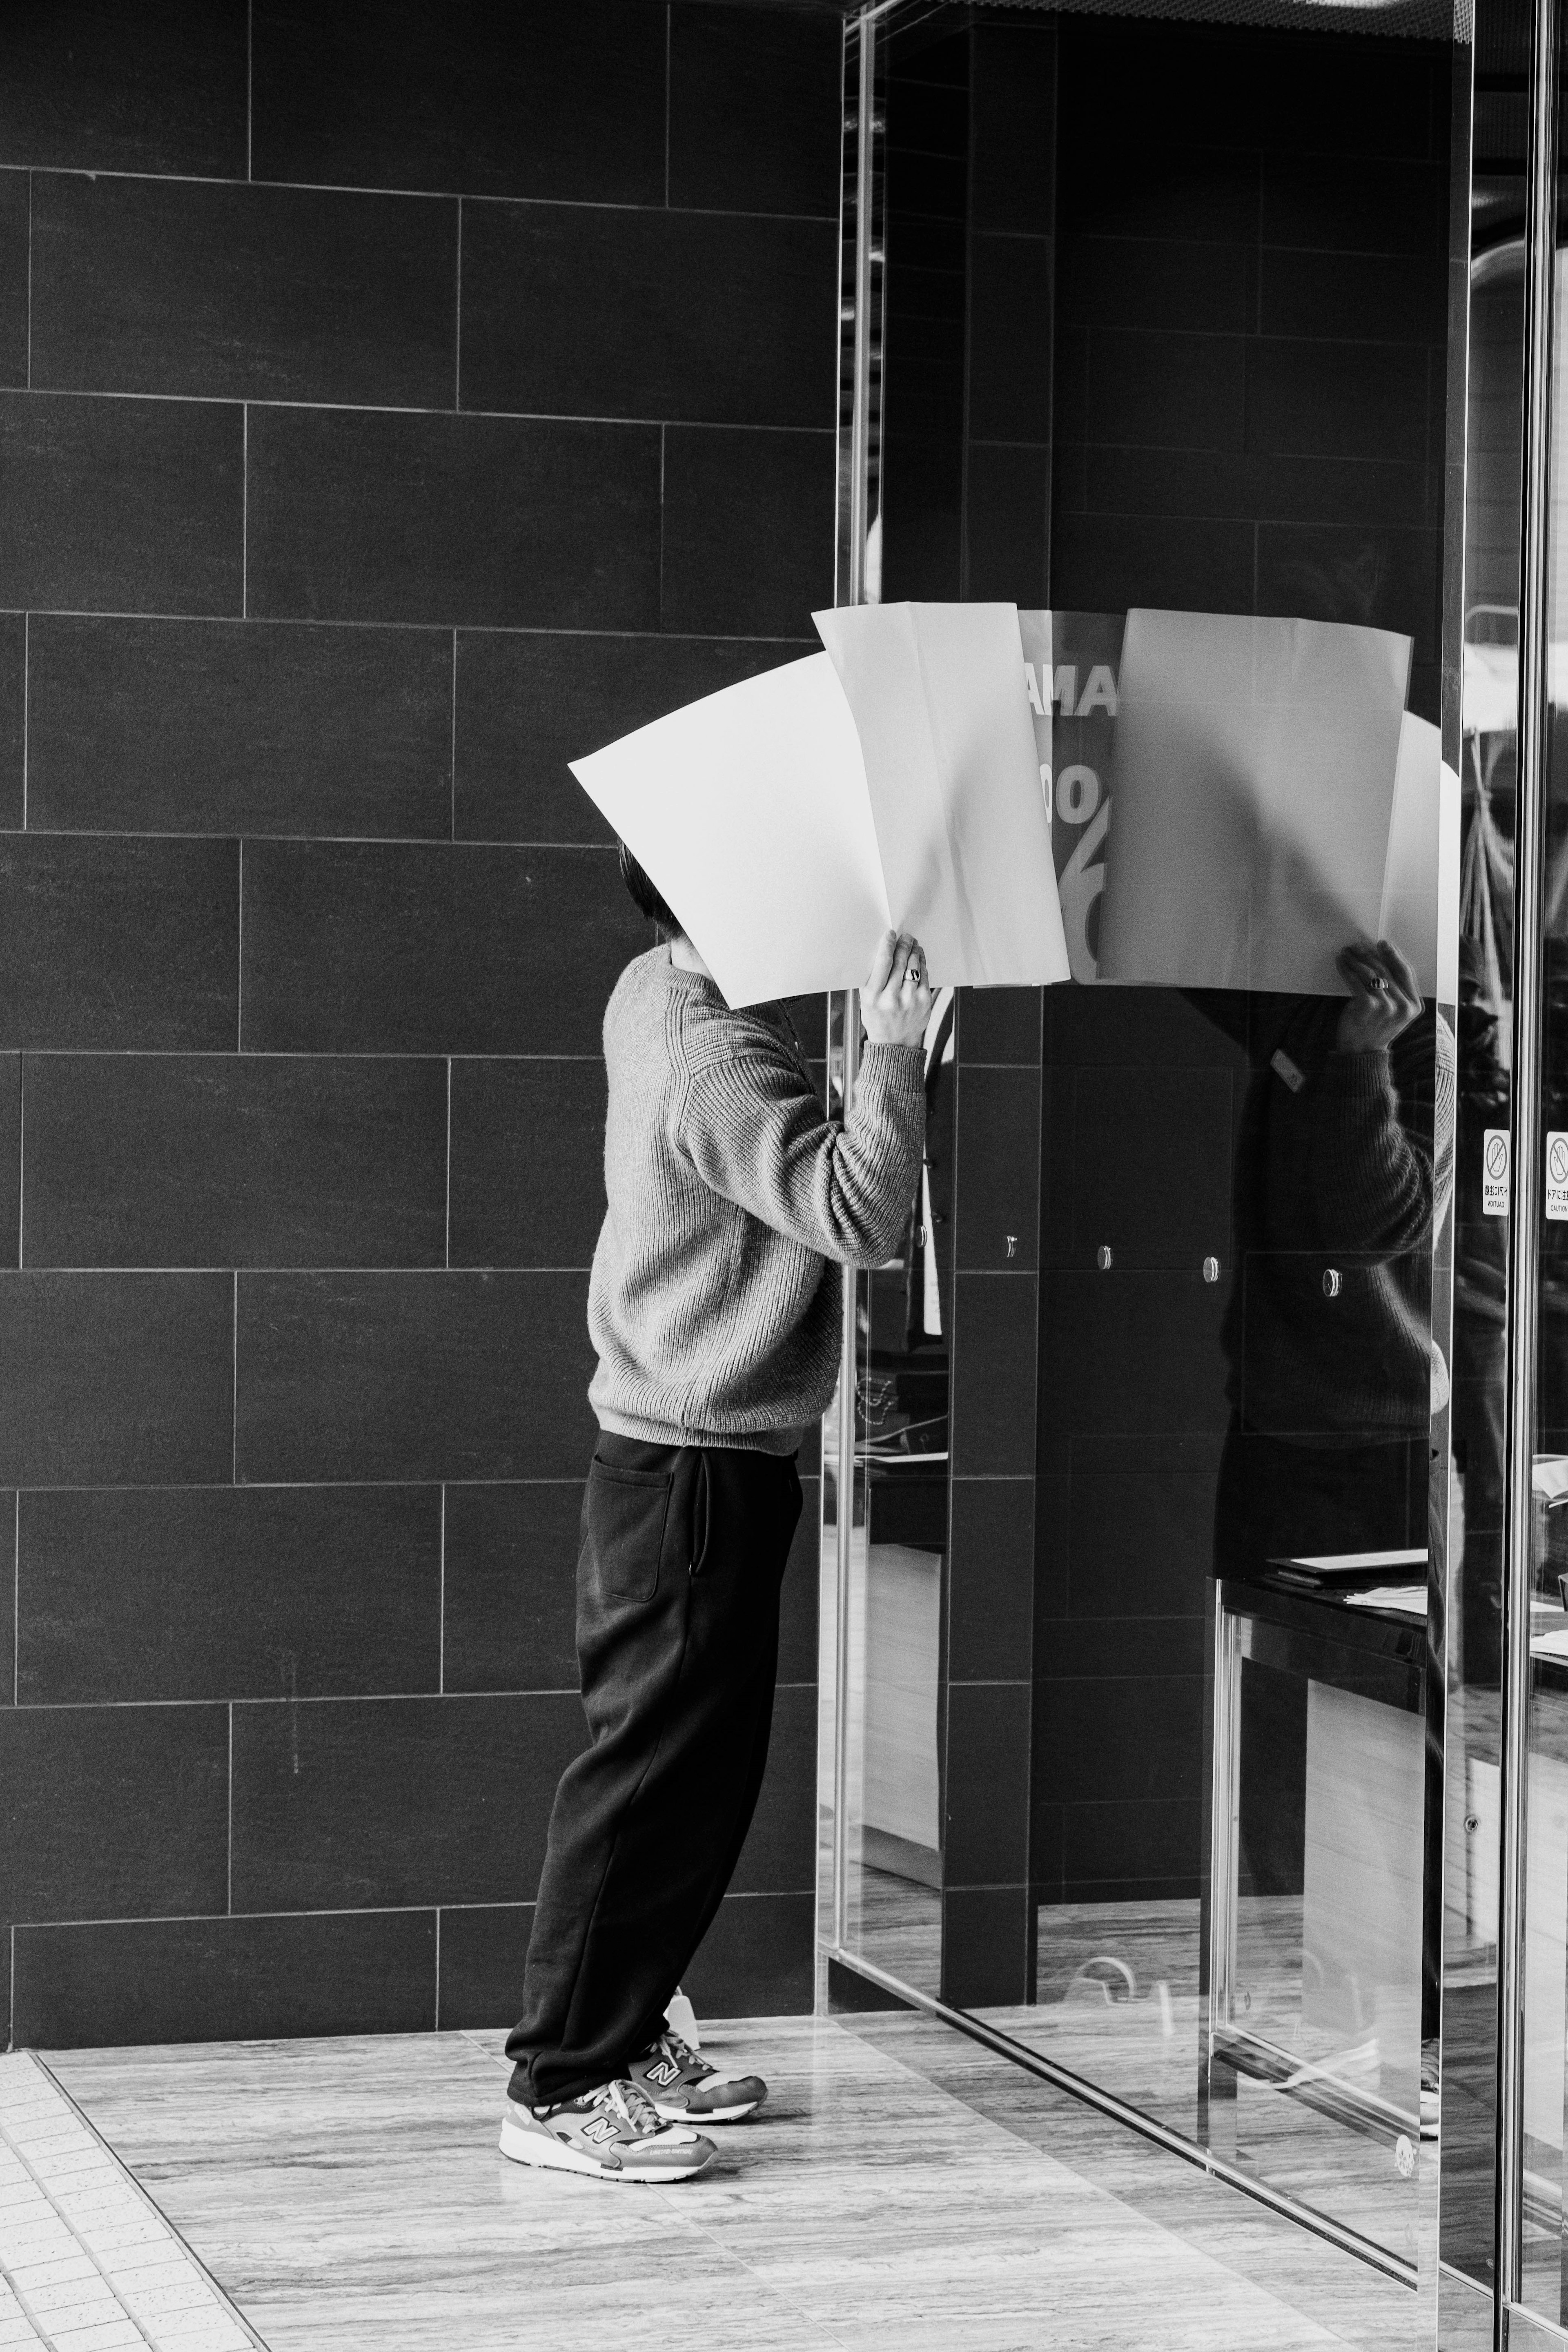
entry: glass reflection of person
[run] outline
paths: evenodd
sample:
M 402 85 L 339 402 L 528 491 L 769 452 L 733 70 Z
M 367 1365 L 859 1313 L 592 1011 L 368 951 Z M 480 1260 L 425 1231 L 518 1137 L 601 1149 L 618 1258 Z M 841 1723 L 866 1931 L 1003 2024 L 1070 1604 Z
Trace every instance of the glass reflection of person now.
M 1430 1345 L 1430 1271 L 1434 1213 L 1452 1181 L 1455 1052 L 1447 1024 L 1425 1015 L 1415 976 L 1398 949 L 1349 946 L 1339 960 L 1349 999 L 1261 1000 L 1266 1033 L 1244 1110 L 1237 1162 L 1236 1211 L 1241 1277 L 1231 1297 L 1224 1330 L 1232 1422 L 1222 1464 L 1216 1522 L 1216 1563 L 1246 1572 L 1281 1554 L 1402 1549 L 1426 1543 L 1428 1432 L 1435 1381 L 1446 1391 L 1446 1375 Z
M 1486 1131 L 1509 1129 L 1509 1075 L 1504 1064 L 1497 974 L 1479 940 L 1462 936 L 1459 946 L 1458 1023 L 1458 1087 L 1455 1208 L 1452 1449 L 1462 1496 L 1462 1522 L 1450 1529 L 1450 1582 L 1459 1598 L 1458 1622 L 1449 1626 L 1449 1664 L 1455 1681 L 1495 1692 L 1500 1673 L 1500 1571 L 1503 1515 L 1504 1378 L 1507 1223 L 1487 1207 Z M 1553 1350 L 1543 1349 L 1543 1383 L 1552 1381 Z M 1564 1229 L 1548 1225 L 1543 1241 Z
M 1254 1021 L 1265 1024 L 1245 1105 L 1237 1159 L 1236 1203 L 1239 1274 L 1223 1326 L 1232 1415 L 1217 1483 L 1215 1552 L 1218 1574 L 1246 1577 L 1279 1557 L 1416 1549 L 1427 1543 L 1430 1414 L 1447 1402 L 1447 1370 L 1430 1339 L 1432 1236 L 1453 1176 L 1455 1045 L 1446 1024 L 1424 1007 L 1411 966 L 1390 943 L 1346 948 L 1338 961 L 1349 999 L 1255 1000 Z M 1253 1894 L 1299 1893 L 1302 1861 L 1300 1791 L 1304 1766 L 1305 1686 L 1279 1675 L 1248 1675 L 1241 1822 L 1242 1868 Z
M 922 1157 L 924 1099 L 921 1045 L 932 998 L 919 943 L 889 931 L 859 996 L 867 1043 L 851 1108 L 841 1124 L 826 1117 L 782 1006 L 731 1010 L 671 911 L 624 847 L 621 869 L 634 900 L 666 937 L 623 972 L 605 1013 L 607 1213 L 594 1260 L 588 1324 L 599 1361 L 589 1395 L 601 1427 L 587 1481 L 577 1574 L 577 1646 L 591 1744 L 566 1769 L 556 1795 L 524 1973 L 524 2015 L 506 2045 L 514 2065 L 501 2132 L 502 2152 L 524 2163 L 626 2179 L 678 2181 L 702 2170 L 715 2151 L 690 2126 L 745 2116 L 766 2095 L 758 2078 L 722 2076 L 666 2026 L 666 2011 L 726 1891 L 756 1802 L 766 1757 L 776 1668 L 781 1579 L 802 1504 L 795 1457 L 803 1429 L 821 1417 L 836 1384 L 842 1309 L 835 1263 L 876 1266 L 896 1249 Z

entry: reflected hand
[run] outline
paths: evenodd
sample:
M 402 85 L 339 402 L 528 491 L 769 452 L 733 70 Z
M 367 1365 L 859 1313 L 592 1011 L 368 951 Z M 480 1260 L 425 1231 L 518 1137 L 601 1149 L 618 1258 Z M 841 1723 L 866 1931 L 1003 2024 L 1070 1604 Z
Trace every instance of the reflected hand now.
M 1421 993 L 1412 966 L 1392 943 L 1381 940 L 1374 948 L 1352 943 L 1337 958 L 1338 970 L 1352 990 L 1336 1031 L 1335 1050 L 1342 1054 L 1384 1050 L 1418 1015 L 1422 1008 Z
M 931 988 L 923 951 L 912 936 L 888 930 L 881 940 L 866 982 L 859 991 L 861 1013 L 867 1037 L 872 1043 L 917 1046 L 921 1044 L 931 1007 Z

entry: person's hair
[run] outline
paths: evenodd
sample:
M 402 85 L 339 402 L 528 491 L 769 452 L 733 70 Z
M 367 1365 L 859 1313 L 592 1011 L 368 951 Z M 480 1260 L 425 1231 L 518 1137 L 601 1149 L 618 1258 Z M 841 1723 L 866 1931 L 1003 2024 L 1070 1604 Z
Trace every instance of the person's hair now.
M 618 844 L 619 872 L 629 895 L 640 911 L 671 936 L 680 934 L 683 927 L 625 842 Z

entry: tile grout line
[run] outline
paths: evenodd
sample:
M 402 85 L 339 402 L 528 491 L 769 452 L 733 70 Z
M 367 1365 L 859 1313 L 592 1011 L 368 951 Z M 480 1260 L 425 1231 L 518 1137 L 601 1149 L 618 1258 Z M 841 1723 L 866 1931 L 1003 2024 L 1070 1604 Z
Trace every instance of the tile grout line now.
M 338 1492 L 362 1489 L 408 1490 L 439 1486 L 442 1479 L 433 1475 L 419 1478 L 352 1477 L 310 1479 L 282 1478 L 247 1480 L 243 1491 L 249 1493 L 281 1491 Z M 231 1479 L 163 1477 L 132 1483 L 122 1478 L 89 1491 L 100 1493 L 231 1493 L 236 1483 Z M 449 1477 L 445 1483 L 465 1486 L 525 1486 L 578 1487 L 584 1484 L 580 1473 L 554 1472 L 515 1476 Z M 18 1491 L 80 1495 L 87 1490 L 57 1481 L 31 1480 L 22 1482 Z M 819 1475 L 813 1468 L 803 1473 L 803 1482 Z
M 343 1691 L 326 1694 L 242 1693 L 228 1700 L 221 1696 L 45 1699 L 30 1702 L 30 1711 L 38 1716 L 131 1710 L 208 1709 L 231 1706 L 298 1709 L 340 1706 L 405 1706 L 446 1696 L 491 1703 L 524 1699 L 580 1699 L 576 1684 L 495 1687 L 463 1686 L 448 1693 L 428 1687 L 371 1691 Z M 1129 1676 L 1079 1675 L 1060 1677 L 1060 1682 L 1100 1682 L 1107 1679 L 1158 1681 L 1159 1675 Z M 813 1681 L 779 1682 L 778 1693 L 816 1690 Z M 154 1488 L 108 1490 L 138 1494 L 194 1491 Z M 427 1904 L 371 1906 L 384 1908 L 429 1908 Z M 1197 1623 L 1195 1619 L 1146 1621 L 1163 1623 Z M 752 1890 L 766 1893 L 788 1893 L 799 1890 L 785 1887 Z M 22 1920 L 22 1926 L 43 1925 L 47 1922 Z M 1099 1621 L 1085 1622 L 1119 1624 L 1127 1621 Z M 1015 1688 L 1026 1686 L 1016 1683 L 997 1686 Z M 1085 1800 L 1086 1803 L 1115 1801 Z M 82 1490 L 51 1490 L 69 1493 Z
M 39 2175 L 36 2168 L 0 2117 L 0 2143 L 25 2169 L 36 2190 L 46 2200 L 52 2216 L 68 2236 L 70 2242 L 90 2263 L 101 2283 L 109 2290 L 124 2322 L 132 2326 L 144 2344 L 156 2345 L 154 2339 L 129 2308 L 91 2247 L 86 2243 Z M 57 2347 L 58 2340 L 48 2329 L 47 2316 L 35 2312 L 26 2293 L 7 2265 L 0 2260 L 0 2277 L 4 2277 L 22 2313 L 45 2347 Z
M 652 647 L 673 644 L 720 644 L 820 646 L 820 640 L 785 632 L 689 629 L 664 631 L 657 627 L 607 627 L 565 626 L 553 624 L 479 621 L 459 625 L 471 635 L 518 638 L 630 639 Z M 0 605 L 0 609 L 13 614 L 26 611 L 41 618 L 75 624 L 113 621 L 138 624 L 186 624 L 220 628 L 238 628 L 242 617 L 230 614 L 151 607 L 138 608 Z M 407 621 L 380 617 L 367 620 L 351 616 L 319 618 L 303 614 L 262 614 L 244 616 L 252 628 L 286 627 L 330 632 L 363 630 L 401 634 L 445 635 L 452 625 L 436 619 Z M 1398 530 L 1415 530 L 1422 527 L 1399 525 Z M 1382 463 L 1374 460 L 1354 460 L 1348 463 Z M 265 838 L 300 838 L 287 835 Z
M 247 1269 L 270 1276 L 361 1276 L 378 1277 L 392 1276 L 428 1276 L 452 1270 L 485 1282 L 493 1275 L 587 1277 L 592 1272 L 591 1263 L 532 1265 L 500 1262 L 448 1268 L 439 1264 L 361 1263 L 261 1265 Z M 184 1265 L 160 1263 L 100 1264 L 33 1265 L 25 1270 L 35 1275 L 56 1275 L 78 1277 L 97 1275 L 225 1275 L 237 1271 L 230 1264 Z M 436 1478 L 421 1479 L 281 1480 L 269 1483 L 372 1485 L 437 1484 Z M 392 1055 L 366 1055 L 349 1058 L 374 1060 L 398 1058 Z M 1026 1473 L 996 1474 L 1026 1477 Z M 933 1462 L 942 1457 L 933 1454 L 927 1457 Z M 1012 1278 L 998 1272 L 997 1279 Z
M 1132 229 L 1067 231 L 1035 228 L 986 227 L 977 233 L 1000 243 L 1047 246 L 1056 240 L 1077 247 L 1152 247 L 1230 255 L 1310 256 L 1333 264 L 1370 265 L 1382 262 L 1407 269 L 1421 259 L 1421 250 L 1390 246 L 1347 247 L 1262 235 L 1261 219 L 1255 228 L 1226 235 L 1150 236 Z M 265 191 L 321 195 L 382 197 L 396 203 L 434 205 L 461 201 L 522 212 L 645 214 L 665 208 L 657 199 L 587 197 L 491 193 L 470 186 L 409 186 L 402 184 L 297 180 L 265 176 L 249 184 Z M 0 167 L 54 178 L 143 182 L 226 188 L 247 184 L 238 174 L 79 164 Z M 836 231 L 838 225 L 837 211 L 804 211 L 711 203 L 667 207 L 682 216 L 803 225 Z M 1342 166 L 1343 150 L 1299 150 L 1295 160 Z M 1259 333 L 1261 329 L 1226 326 L 1197 331 L 1207 333 Z M 1158 334 L 1188 331 L 1156 327 L 1112 331 Z M 1089 331 L 1096 320 L 1068 319 L 1068 326 Z M 1374 159 L 1394 166 L 1411 158 L 1391 155 Z
M 248 183 L 259 190 L 328 196 L 377 196 L 395 203 L 434 205 L 462 201 L 524 212 L 644 214 L 662 208 L 658 199 L 616 199 L 490 193 L 474 188 L 289 179 L 265 176 Z M 166 184 L 231 188 L 248 184 L 240 174 L 78 164 L 17 165 L 5 167 L 19 175 L 25 169 L 51 178 L 145 182 L 153 179 Z M 807 225 L 832 231 L 837 226 L 835 212 L 805 212 L 721 204 L 689 204 L 668 209 L 686 216 Z M 1364 249 L 1273 241 L 1265 249 L 1277 253 L 1318 255 L 1332 261 L 1388 262 L 1407 267 L 1416 257 L 1407 250 L 1378 247 Z M 1240 241 L 1235 236 L 1148 237 L 1107 232 L 1082 234 L 1079 243 L 1174 245 L 1236 251 Z M 1049 232 L 998 228 L 984 231 L 988 237 L 1048 243 Z M 1342 151 L 1302 151 L 1328 164 L 1342 163 Z
M 309 1909 L 269 1908 L 226 1915 L 211 1911 L 26 1920 L 12 1923 L 12 1931 L 53 1933 L 60 1929 L 141 1927 L 163 1927 L 183 1924 L 210 1924 L 231 1916 L 237 1923 L 275 1920 L 353 1919 L 425 1916 L 440 1908 L 461 1912 L 532 1912 L 536 1898 L 529 1896 L 474 1903 L 376 1903 L 370 1906 L 333 1903 Z M 809 1886 L 726 1893 L 725 1904 L 811 1899 Z M 581 1702 L 576 1688 L 536 1695 Z M 437 1695 L 428 1692 L 416 1695 L 426 1699 Z M 289 1703 L 280 1699 L 268 1704 L 282 1706 Z
M 659 431 L 659 511 L 658 608 L 661 630 L 665 615 L 666 499 L 665 495 L 666 469 L 666 428 L 661 425 Z
M 166 2234 L 172 2247 L 209 2288 L 222 2313 L 237 2326 L 258 2352 L 269 2352 L 262 2337 L 223 2285 L 49 2066 L 35 2051 L 26 2053 L 27 2060 L 75 2121 L 83 2127 L 115 2168 L 127 2191 Z M 60 2216 L 74 2240 L 102 2275 L 110 2291 L 125 2305 L 112 2276 L 66 2215 Z M 150 2342 L 157 2343 L 129 2308 L 125 2315 Z M 52 2205 L 56 2202 L 41 2180 L 37 2185 Z M 15 2149 L 22 2163 L 28 2164 L 25 2153 Z M 171 2352 L 166 2339 L 163 2352 Z
M 258 393 L 148 391 L 139 388 L 38 387 L 38 402 L 139 404 L 145 406 L 228 408 L 254 405 L 270 412 L 333 416 L 382 416 L 449 422 L 455 413 L 452 406 L 390 401 L 265 397 Z M 730 420 L 686 413 L 658 415 L 593 410 L 482 408 L 461 412 L 465 416 L 501 424 L 540 425 L 649 433 L 665 425 L 695 433 L 773 436 L 835 441 L 832 424 L 799 423 L 774 417 Z M 1418 470 L 1424 460 L 1379 457 L 1355 459 L 1331 458 L 1318 461 Z M 1182 455 L 1193 455 L 1181 444 L 1095 443 L 1073 446 L 1116 448 L 1150 446 L 1167 456 L 1173 445 Z M 993 446 L 1044 449 L 1049 446 L 1037 440 L 998 440 Z M 1348 336 L 1338 346 L 1355 352 L 1373 347 Z M 1381 343 L 1378 350 L 1417 351 L 1426 345 Z M 1238 456 L 1245 453 L 1204 451 L 1195 454 Z M 0 387 L 15 396 L 27 387 Z M 1303 527 L 1321 528 L 1316 520 Z

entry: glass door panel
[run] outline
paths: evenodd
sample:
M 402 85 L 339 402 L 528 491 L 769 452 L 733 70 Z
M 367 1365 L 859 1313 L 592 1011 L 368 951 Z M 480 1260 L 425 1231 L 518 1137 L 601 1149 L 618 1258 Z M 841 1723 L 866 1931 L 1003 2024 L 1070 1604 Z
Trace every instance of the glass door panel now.
M 1465 1157 L 1479 1128 L 1506 1123 L 1510 615 L 1479 558 L 1462 598 L 1469 59 L 1442 37 L 1404 39 L 922 5 L 877 20 L 874 100 L 875 313 L 861 306 L 862 450 L 875 446 L 861 593 L 889 599 L 1002 598 L 1017 604 L 1074 979 L 1060 989 L 944 994 L 925 1041 L 930 1155 L 896 1259 L 855 1283 L 852 1517 L 831 1569 L 840 1643 L 835 1980 L 847 2000 L 908 1989 L 1153 2122 L 1414 2284 L 1436 2158 L 1444 1709 L 1457 1701 L 1479 1822 L 1495 1768 L 1496 1630 L 1483 1591 L 1500 1538 L 1492 1429 L 1500 1261 Z M 1352 1087 L 1342 992 L 1127 984 L 1099 967 L 1126 618 L 1147 610 L 1372 626 L 1405 644 L 1405 709 L 1436 730 L 1454 786 L 1426 835 L 1432 893 L 1458 923 L 1462 791 L 1467 950 Z M 1489 1846 L 1465 1826 L 1448 1854 L 1450 1987 L 1487 1966 Z M 1493 570 L 1507 582 L 1510 290 L 1495 263 L 1483 420 L 1495 446 Z M 1451 1509 L 1471 1528 L 1451 1692 L 1445 1645 Z M 1469 730 L 1459 779 L 1461 635 Z M 1172 894 L 1209 887 L 1174 857 Z
M 1564 505 L 1564 397 L 1568 393 L 1568 276 L 1561 255 L 1554 266 L 1552 449 L 1547 516 L 1545 779 L 1539 971 L 1542 1024 L 1539 1111 L 1542 1181 L 1537 1241 L 1536 1352 L 1529 1590 L 1527 1594 L 1529 1661 L 1523 1711 L 1522 1948 L 1517 1961 L 1523 2017 L 1519 2110 L 1519 2294 L 1526 2306 L 1554 2323 L 1568 2324 L 1568 2272 L 1564 2265 L 1564 2116 L 1568 2107 L 1568 694 L 1561 651 L 1568 633 L 1568 514 Z

